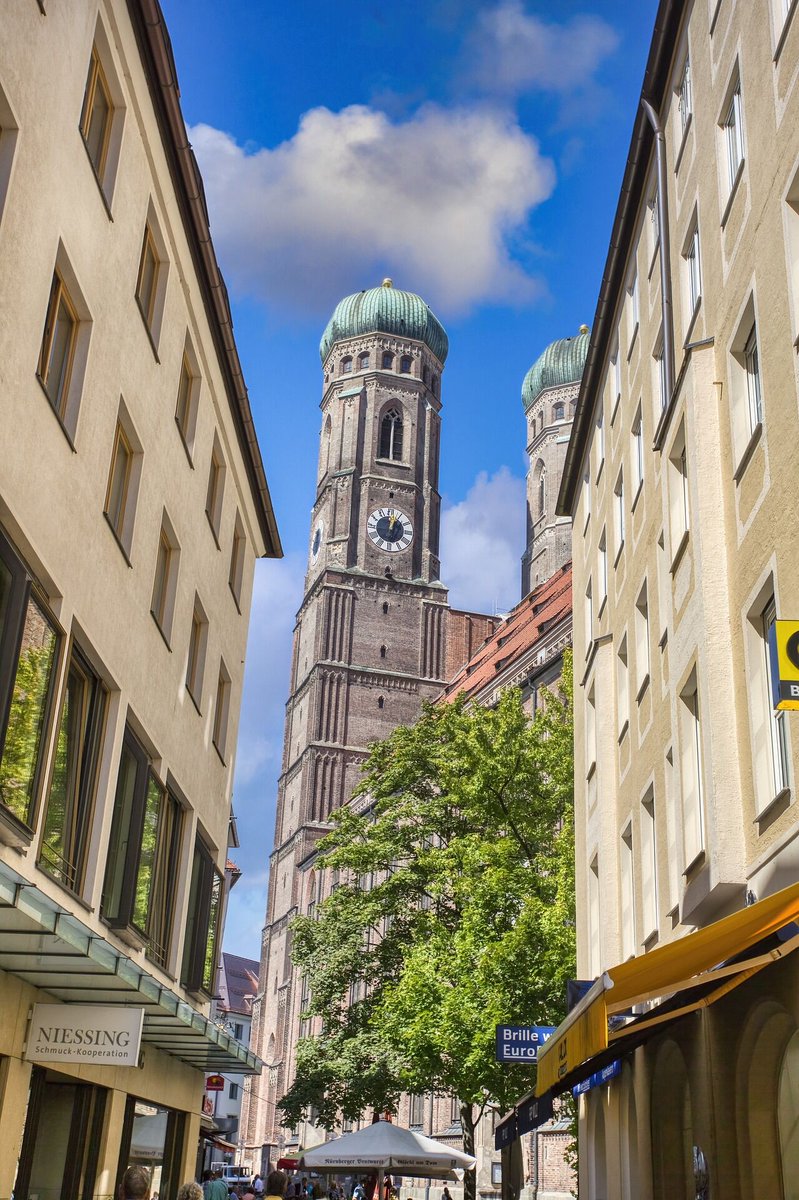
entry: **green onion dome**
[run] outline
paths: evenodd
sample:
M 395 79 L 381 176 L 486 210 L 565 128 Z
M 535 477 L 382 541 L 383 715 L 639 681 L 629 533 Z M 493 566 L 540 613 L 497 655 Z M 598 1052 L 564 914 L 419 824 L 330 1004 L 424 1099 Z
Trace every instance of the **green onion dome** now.
M 579 382 L 582 377 L 590 339 L 590 332 L 587 326 L 582 325 L 577 335 L 555 341 L 544 350 L 525 376 L 522 387 L 522 395 L 525 411 L 529 410 L 539 396 L 548 389 Z
M 334 343 L 361 335 L 380 332 L 423 342 L 443 365 L 448 352 L 448 339 L 445 330 L 424 300 L 416 294 L 394 288 L 391 279 L 385 279 L 380 287 L 362 291 L 344 298 L 337 305 L 323 333 L 320 345 L 320 356 L 323 364 Z

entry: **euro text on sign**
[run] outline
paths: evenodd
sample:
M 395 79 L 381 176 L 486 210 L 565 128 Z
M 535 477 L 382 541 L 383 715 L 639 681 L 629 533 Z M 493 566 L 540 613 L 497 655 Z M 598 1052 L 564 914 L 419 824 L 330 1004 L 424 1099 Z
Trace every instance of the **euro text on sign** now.
M 537 1025 L 521 1027 L 515 1026 L 497 1025 L 496 1030 L 496 1062 L 520 1062 L 531 1063 L 537 1060 L 538 1050 L 557 1027 Z
M 775 620 L 768 629 L 773 707 L 778 710 L 799 710 L 799 621 Z

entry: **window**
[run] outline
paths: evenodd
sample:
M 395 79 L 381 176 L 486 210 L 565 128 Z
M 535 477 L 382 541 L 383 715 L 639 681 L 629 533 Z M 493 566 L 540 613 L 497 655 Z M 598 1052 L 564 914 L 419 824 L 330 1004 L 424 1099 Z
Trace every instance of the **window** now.
M 190 460 L 193 450 L 196 428 L 199 387 L 200 380 L 193 354 L 187 341 L 182 357 L 178 387 L 175 415 L 175 421 Z
M 589 974 L 593 978 L 599 974 L 602 959 L 601 950 L 600 899 L 598 863 L 598 856 L 594 856 L 589 868 L 588 888 L 589 910 Z
M 640 403 L 631 427 L 631 448 L 632 482 L 633 494 L 632 499 L 633 505 L 643 483 L 644 473 L 644 449 L 643 442 L 642 409 Z
M 213 730 L 213 743 L 223 761 L 225 760 L 231 689 L 231 680 L 223 660 L 220 660 L 215 706 Z
M 773 705 L 772 686 L 773 628 L 776 617 L 776 609 L 773 591 L 773 581 L 771 576 L 753 602 L 748 614 L 745 629 L 747 640 L 747 694 L 750 722 L 755 809 L 758 816 L 767 809 L 775 797 L 790 785 L 788 731 L 785 711 L 775 711 Z
M 652 356 L 655 373 L 655 393 L 659 398 L 661 412 L 665 411 L 669 403 L 670 397 L 668 393 L 663 342 L 661 333 Z
M 619 742 L 623 738 L 629 726 L 629 691 L 628 668 L 628 649 L 626 633 L 621 640 L 617 656 L 616 665 L 617 705 L 617 721 Z
M 789 786 L 789 757 L 787 739 L 786 715 L 784 711 L 775 711 L 772 704 L 768 706 L 769 717 L 772 776 L 773 787 L 775 795 Z M 769 681 L 779 673 L 776 664 L 772 662 L 773 647 L 776 643 L 773 639 L 773 628 L 777 617 L 773 597 L 764 610 L 762 616 L 763 644 L 766 663 L 766 674 Z
M 599 596 L 598 594 L 600 616 L 607 597 L 608 571 L 607 564 L 607 539 L 605 527 L 602 529 L 598 545 L 598 574 Z
M 192 617 L 186 675 L 186 686 L 198 710 L 200 709 L 208 630 L 208 622 L 198 597 L 195 594 L 195 601 Z
M 692 94 L 690 60 L 686 57 L 677 89 L 678 101 L 678 108 L 681 136 L 685 134 L 692 112 Z
M 650 258 L 653 259 L 660 243 L 660 232 L 658 202 L 658 194 L 656 189 L 648 201 L 650 240 Z
M 617 562 L 625 540 L 625 508 L 624 489 L 623 470 L 620 470 L 614 489 L 614 513 L 616 558 Z
M 637 271 L 635 271 L 628 286 L 630 322 L 629 325 L 629 334 L 631 343 L 634 338 L 639 325 L 640 314 L 639 311 L 639 288 Z
M 400 362 L 400 373 L 412 373 L 413 360 L 410 356 L 402 356 Z
M 553 419 L 555 422 L 564 420 L 564 404 L 561 402 L 557 402 L 553 407 Z
M 502 1162 L 492 1162 L 491 1167 L 491 1184 L 496 1188 L 501 1188 L 502 1180 Z
M 437 396 L 439 391 L 439 378 L 437 374 L 433 374 L 431 380 L 431 390 L 433 394 Z
M 625 960 L 634 956 L 636 943 L 635 936 L 635 915 L 632 824 L 628 823 L 621 836 L 620 870 L 621 910 L 621 928 L 622 956 Z
M 198 839 L 195 846 L 190 889 L 188 914 L 181 975 L 181 981 L 187 989 L 212 994 L 214 990 L 223 880 L 204 844 Z
M 340 369 L 342 374 L 352 373 L 353 360 L 351 356 L 346 356 L 341 361 L 341 365 Z
M 604 429 L 603 413 L 600 411 L 596 421 L 595 432 L 596 479 L 598 480 L 604 464 L 605 452 Z
M 664 779 L 667 810 L 667 851 L 668 873 L 668 911 L 672 912 L 678 907 L 680 895 L 680 877 L 682 865 L 680 850 L 680 832 L 681 828 L 680 799 L 678 773 L 674 763 L 674 751 L 671 746 L 666 753 L 664 763 Z
M 210 462 L 205 511 L 215 539 L 219 546 L 219 542 L 226 469 L 225 464 L 218 438 L 215 434 Z
M 229 1087 L 229 1099 L 233 1100 L 238 1099 L 239 1093 L 239 1084 L 230 1080 Z
M 611 383 L 612 407 L 614 410 L 621 397 L 621 366 L 619 346 L 617 345 L 611 360 Z
M 104 508 L 104 514 L 125 556 L 129 557 L 132 542 L 133 526 L 141 469 L 141 447 L 130 423 L 124 404 L 121 403 L 115 433 Z
M 237 607 L 240 607 L 246 546 L 246 537 L 240 515 L 237 510 L 234 526 L 229 572 L 229 586 Z
M 54 757 L 44 820 L 44 829 L 39 862 L 47 872 L 74 891 L 80 889 L 90 833 L 98 763 L 106 709 L 107 693 L 101 681 L 77 647 L 73 646 L 61 703 Z
M 175 533 L 167 514 L 164 512 L 158 541 L 151 608 L 151 613 L 168 644 L 171 635 L 176 593 L 178 563 L 180 552 Z
M 546 506 L 546 472 L 542 460 L 537 463 L 538 477 L 537 495 L 538 501 L 538 517 L 544 517 Z
M 737 79 L 733 85 L 733 89 L 723 116 L 721 123 L 726 151 L 728 174 L 728 187 L 731 192 L 735 185 L 744 159 L 744 148 L 742 118 L 740 79 Z
M 585 594 L 584 618 L 585 622 L 584 628 L 586 657 L 590 652 L 592 647 L 593 637 L 593 606 L 592 581 L 590 577 Z
M 391 369 L 394 361 L 394 355 L 389 351 L 383 351 L 381 359 L 381 365 L 383 369 Z
M 182 815 L 180 805 L 154 774 L 146 751 L 128 727 L 124 737 L 115 797 L 101 908 L 104 921 L 117 930 L 133 930 L 147 947 L 148 954 L 163 967 L 167 960 L 179 867 L 179 849 Z
M 403 441 L 403 424 L 401 415 L 397 408 L 392 407 L 381 419 L 378 457 L 398 461 L 402 461 Z
M 410 1107 L 409 1124 L 412 1126 L 422 1126 L 424 1118 L 424 1096 L 415 1094 L 410 1096 Z
M 695 223 L 689 236 L 683 253 L 686 265 L 688 316 L 689 321 L 693 316 L 699 303 L 701 295 L 701 267 L 698 225 Z
M 244 1034 L 244 1027 L 243 1023 L 237 1022 L 234 1025 L 234 1036 L 237 1040 L 242 1041 Z
M 105 171 L 110 139 L 113 116 L 113 105 L 107 80 L 96 47 L 93 47 L 80 122 L 80 130 L 88 153 L 98 178 L 102 182 Z
M 583 531 L 585 535 L 591 514 L 591 496 L 590 473 L 586 470 L 582 483 L 583 525 Z
M 635 623 L 636 671 L 636 696 L 640 699 L 650 676 L 649 622 L 648 601 L 648 588 L 646 580 L 640 589 L 636 602 L 634 619 Z
M 669 454 L 669 498 L 670 540 L 673 569 L 690 527 L 689 492 L 685 427 L 682 421 Z
M 597 756 L 596 711 L 596 699 L 595 684 L 592 683 L 586 698 L 586 719 L 585 732 L 587 795 L 588 810 L 591 811 L 596 800 L 597 784 L 596 776 Z
M 704 850 L 703 790 L 701 763 L 701 736 L 700 705 L 696 670 L 694 669 L 680 693 L 679 714 L 680 752 L 680 777 L 682 798 L 683 852 L 683 870 L 687 872 Z
M 642 799 L 640 815 L 641 894 L 642 941 L 646 943 L 657 930 L 658 921 L 657 912 L 657 887 L 654 790 L 651 785 Z
M 60 632 L 31 588 L 31 581 L 11 547 L 0 534 L 0 700 L 0 806 L 29 829 L 33 826 L 46 731 L 48 725 Z
M 368 369 L 369 365 L 370 357 L 368 353 L 364 352 L 359 355 L 358 360 L 358 370 L 360 371 Z
M 159 289 L 159 277 L 161 265 L 155 239 L 149 224 L 145 227 L 136 288 L 136 297 L 139 307 L 148 329 L 154 339 L 155 335 L 156 308 Z
M 760 368 L 756 325 L 753 325 L 744 347 L 744 361 L 746 373 L 747 395 L 750 426 L 753 430 L 762 420 L 762 401 Z
M 70 385 L 78 337 L 79 318 L 60 273 L 56 270 L 52 282 L 37 373 L 53 408 L 61 421 L 65 424 Z
M 799 331 L 799 171 L 796 172 L 786 196 L 786 246 L 788 254 L 788 262 L 790 291 L 792 306 L 793 333 Z M 3 143 L 0 142 L 0 151 Z

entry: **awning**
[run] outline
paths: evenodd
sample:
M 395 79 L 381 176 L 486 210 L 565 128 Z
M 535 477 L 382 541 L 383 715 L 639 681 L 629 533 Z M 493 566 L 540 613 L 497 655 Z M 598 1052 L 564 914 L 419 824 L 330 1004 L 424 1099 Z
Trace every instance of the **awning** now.
M 0 968 L 20 978 L 65 1003 L 93 1003 L 144 1008 L 143 1041 L 204 1072 L 258 1074 L 264 1065 L 258 1057 L 97 933 L 89 929 L 36 886 L 0 862 Z
M 296 1158 L 288 1158 L 284 1157 L 277 1160 L 276 1167 L 277 1170 L 296 1170 L 299 1166 L 300 1159 Z
M 718 999 L 773 962 L 799 948 L 799 931 L 792 931 L 787 940 L 747 957 L 745 952 L 799 918 L 799 884 L 795 884 L 717 922 L 605 972 L 542 1047 L 538 1056 L 536 1095 L 558 1094 L 617 1055 L 645 1041 L 657 1028 Z M 631 1014 L 632 1007 L 659 1000 L 668 1002 L 637 1016 Z

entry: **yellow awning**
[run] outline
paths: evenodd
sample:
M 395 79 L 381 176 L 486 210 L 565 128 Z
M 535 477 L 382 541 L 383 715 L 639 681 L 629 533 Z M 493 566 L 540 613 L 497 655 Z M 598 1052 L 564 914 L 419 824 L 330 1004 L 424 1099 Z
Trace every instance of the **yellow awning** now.
M 797 883 L 710 925 L 611 969 L 602 975 L 539 1051 L 536 1090 L 537 1096 L 554 1087 L 573 1070 L 607 1048 L 609 1043 L 608 1018 L 635 1005 L 661 998 L 698 985 L 719 982 L 719 986 L 700 1001 L 686 1007 L 685 1011 L 711 1002 L 774 960 L 799 947 L 799 937 L 785 943 L 783 947 L 742 963 L 720 966 L 727 960 L 743 952 L 799 917 L 799 887 Z M 673 1019 L 682 1012 L 671 1010 L 667 1019 Z M 665 1017 L 652 1016 L 652 1025 Z

